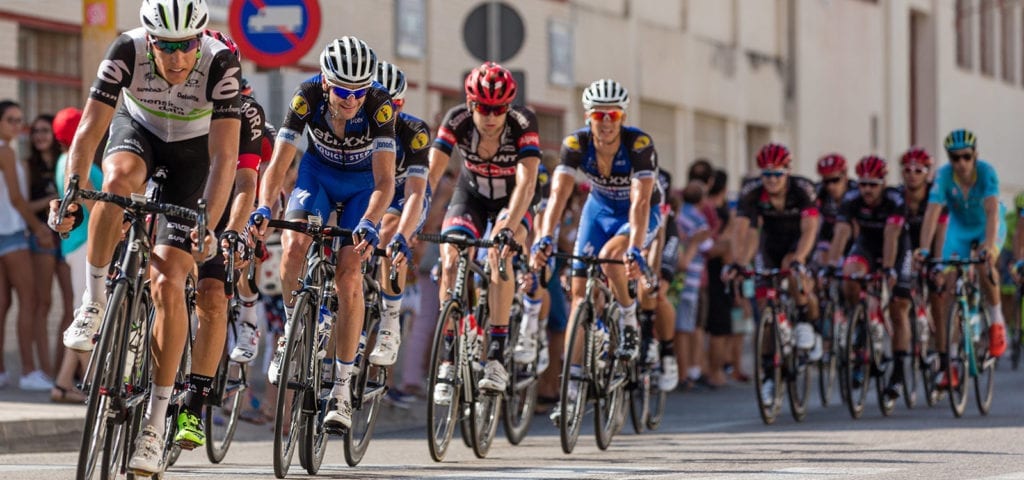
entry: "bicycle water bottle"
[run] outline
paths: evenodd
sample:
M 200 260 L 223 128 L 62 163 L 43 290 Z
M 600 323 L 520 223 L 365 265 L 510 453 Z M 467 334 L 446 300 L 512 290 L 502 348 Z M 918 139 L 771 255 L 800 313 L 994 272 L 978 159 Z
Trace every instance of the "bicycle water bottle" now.
M 916 319 L 919 339 L 919 342 L 926 344 L 928 343 L 930 335 L 928 318 L 927 317 L 927 310 L 924 305 L 920 305 L 917 309 Z
M 320 306 L 320 315 L 318 316 L 317 333 L 317 358 L 322 359 L 326 356 L 330 335 L 330 331 L 333 323 L 330 310 L 325 306 Z
M 976 306 L 969 309 L 969 326 L 971 337 L 973 342 L 978 342 L 981 337 L 981 322 L 980 315 Z
M 137 322 L 133 321 L 130 325 L 131 332 L 129 334 L 129 344 L 128 342 L 123 374 L 123 379 L 125 383 L 130 383 L 133 370 L 136 362 L 140 355 L 142 339 L 141 325 Z
M 594 342 L 598 345 L 599 350 L 597 358 L 597 366 L 602 369 L 606 366 L 608 358 L 609 332 L 607 327 L 601 318 L 598 318 L 595 327 L 595 332 L 597 335 L 598 342 Z
M 322 359 L 322 368 L 321 377 L 322 381 L 321 386 L 321 398 L 324 398 L 329 395 L 334 385 L 335 359 L 333 355 Z

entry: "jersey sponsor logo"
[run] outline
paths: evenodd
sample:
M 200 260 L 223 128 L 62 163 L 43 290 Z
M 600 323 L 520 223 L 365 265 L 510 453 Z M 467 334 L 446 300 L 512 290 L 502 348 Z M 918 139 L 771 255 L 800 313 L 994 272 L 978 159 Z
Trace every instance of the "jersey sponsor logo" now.
M 568 135 L 563 141 L 563 145 L 567 148 L 573 151 L 580 151 L 581 148 L 578 137 L 575 135 Z
M 426 132 L 421 130 L 417 132 L 410 143 L 410 148 L 414 151 L 419 151 L 428 146 L 429 144 L 429 136 Z
M 465 164 L 466 168 L 473 172 L 486 177 L 493 177 L 512 176 L 516 174 L 516 166 L 503 167 L 490 163 L 484 163 L 476 164 L 467 161 Z
M 510 109 L 509 116 L 517 122 L 523 130 L 529 128 L 529 118 L 521 112 L 515 109 Z
M 539 172 L 537 177 L 539 185 L 546 185 L 550 182 L 550 177 L 548 173 L 546 172 Z
M 310 198 L 311 194 L 310 192 L 304 189 L 296 189 L 294 196 L 298 202 L 298 203 L 302 204 L 306 202 Z
M 114 60 L 106 59 L 101 62 L 97 74 L 102 81 L 116 85 L 120 85 L 122 83 L 129 71 L 127 64 L 122 60 Z
M 651 140 L 649 136 L 645 135 L 640 135 L 642 136 L 637 137 L 634 142 L 632 147 L 634 151 L 639 151 L 644 149 L 651 145 Z
M 176 96 L 180 99 L 187 100 L 194 102 L 199 102 L 199 98 L 195 95 L 187 94 L 180 92 L 176 92 Z
M 311 127 L 314 138 L 320 143 L 328 147 L 335 148 L 350 148 L 363 147 L 369 144 L 372 140 L 369 132 L 365 132 L 361 135 L 347 135 L 343 138 L 339 139 L 334 133 L 326 129 L 315 127 Z
M 535 132 L 526 132 L 519 138 L 518 145 L 519 148 L 530 147 L 539 147 L 539 134 Z
M 239 80 L 234 76 L 240 72 L 240 67 L 232 67 L 227 70 L 224 77 L 213 87 L 211 98 L 214 100 L 226 100 L 237 97 L 239 92 Z
M 295 113 L 301 118 L 305 118 L 309 112 L 309 106 L 307 102 L 304 97 L 300 94 L 296 94 L 291 101 L 291 110 Z
M 393 117 L 393 110 L 391 105 L 389 102 L 381 105 L 374 114 L 374 118 L 378 125 L 383 125 L 390 121 Z
M 374 140 L 374 149 L 382 151 L 395 151 L 395 143 L 394 139 L 388 138 L 379 137 Z
M 439 131 L 438 136 L 443 142 L 453 145 L 456 143 L 456 138 L 454 134 L 451 130 L 446 127 L 442 127 Z

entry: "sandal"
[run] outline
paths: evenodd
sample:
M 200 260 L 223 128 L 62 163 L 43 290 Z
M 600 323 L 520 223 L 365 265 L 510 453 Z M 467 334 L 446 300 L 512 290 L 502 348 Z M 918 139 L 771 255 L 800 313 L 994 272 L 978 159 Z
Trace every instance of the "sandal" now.
M 78 390 L 74 388 L 66 388 L 55 385 L 51 390 L 51 403 L 83 404 L 86 400 L 86 396 Z

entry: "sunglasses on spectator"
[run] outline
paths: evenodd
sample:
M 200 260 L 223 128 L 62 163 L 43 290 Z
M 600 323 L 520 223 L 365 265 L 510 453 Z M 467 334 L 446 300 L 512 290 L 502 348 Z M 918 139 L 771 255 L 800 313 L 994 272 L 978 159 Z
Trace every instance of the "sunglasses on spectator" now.
M 350 95 L 356 99 L 361 99 L 367 94 L 370 87 L 369 85 L 355 89 L 351 89 L 339 86 L 331 86 L 330 89 L 336 96 L 342 99 L 347 99 Z
M 185 53 L 191 52 L 199 47 L 201 41 L 198 37 L 185 40 L 175 41 L 162 40 L 151 37 L 151 44 L 160 51 L 166 54 L 172 54 L 177 51 L 181 51 Z
M 912 173 L 917 174 L 923 174 L 928 172 L 928 168 L 921 166 L 907 166 L 903 168 L 903 172 L 908 174 Z
M 489 115 L 498 116 L 502 115 L 508 112 L 510 108 L 510 104 L 496 105 L 485 105 L 478 102 L 473 102 L 472 105 L 473 109 L 478 113 L 485 116 Z
M 782 169 L 777 170 L 761 170 L 761 176 L 768 178 L 780 178 L 786 175 L 787 171 Z
M 960 154 L 950 154 L 949 156 L 951 163 L 956 163 L 960 161 L 964 161 L 969 162 L 973 159 L 973 153 L 964 153 Z
M 879 187 L 883 184 L 883 180 L 859 180 L 857 184 L 861 187 Z
M 620 110 L 611 110 L 607 111 L 595 110 L 588 113 L 590 120 L 594 122 L 601 122 L 607 120 L 613 122 L 618 121 L 624 117 L 624 112 Z
M 840 176 L 841 177 L 837 177 L 823 178 L 822 181 L 825 184 L 835 184 L 841 182 L 844 178 Z

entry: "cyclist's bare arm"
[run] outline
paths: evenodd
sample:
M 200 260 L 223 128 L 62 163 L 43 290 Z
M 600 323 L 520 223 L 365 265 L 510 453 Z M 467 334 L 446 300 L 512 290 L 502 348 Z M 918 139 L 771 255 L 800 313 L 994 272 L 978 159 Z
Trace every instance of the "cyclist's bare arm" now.
M 737 216 L 734 220 L 733 233 L 731 245 L 733 252 L 733 257 L 736 263 L 742 265 L 748 265 L 753 255 L 753 249 L 747 240 L 747 236 L 749 235 L 751 230 L 750 219 L 743 216 Z
M 1001 220 L 999 213 L 999 200 L 995 195 L 984 198 L 983 203 L 986 217 L 985 238 L 985 243 L 984 248 L 988 251 L 990 262 L 993 266 L 998 257 L 1000 245 L 997 242 L 998 225 Z
M 368 205 L 363 217 L 376 224 L 380 222 L 393 197 L 395 188 L 395 167 L 396 157 L 395 152 L 378 150 L 373 153 L 372 164 L 373 175 L 375 183 L 373 192 L 370 197 Z
M 557 226 L 561 221 L 565 209 L 575 187 L 575 179 L 572 174 L 562 171 L 556 171 L 552 183 L 552 188 L 548 203 L 547 208 L 539 222 L 539 237 L 548 236 L 553 236 Z
M 414 231 L 423 213 L 423 200 L 426 195 L 426 190 L 427 180 L 419 177 L 408 177 L 404 185 L 404 190 L 405 202 L 399 223 L 398 230 L 406 239 L 411 239 Z
M 76 132 L 70 149 L 65 178 L 65 190 L 72 175 L 77 175 L 84 180 L 80 182 L 83 188 L 88 188 L 92 183 L 85 182 L 100 143 L 106 133 L 115 112 L 114 108 L 102 102 L 89 98 L 86 103 L 79 126 Z
M 819 219 L 819 215 L 806 215 L 801 220 L 801 235 L 794 255 L 796 260 L 805 265 L 808 258 L 813 249 L 818 230 Z
M 846 222 L 837 222 L 834 228 L 833 235 L 827 257 L 827 264 L 835 267 L 842 258 L 844 247 L 848 244 L 852 231 L 852 227 L 850 223 Z
M 251 212 L 255 199 L 258 176 L 257 170 L 246 168 L 236 170 L 234 184 L 234 196 L 231 203 L 232 207 L 230 213 L 227 229 L 237 232 L 241 232 L 245 227 L 248 217 Z
M 527 211 L 534 196 L 536 185 L 536 181 L 540 157 L 532 156 L 521 159 L 516 170 L 516 184 L 510 197 L 508 206 L 509 214 L 505 223 L 505 227 L 514 226 L 520 224 Z
M 264 172 L 260 187 L 260 194 L 259 205 L 274 205 L 278 200 L 279 192 L 287 171 L 293 160 L 298 150 L 296 146 L 286 141 L 278 139 L 275 144 L 270 163 Z
M 943 206 L 930 201 L 925 212 L 924 218 L 922 222 L 919 245 L 924 249 L 928 249 L 931 244 L 935 234 L 938 220 L 942 212 Z M 940 252 L 933 252 L 937 254 Z
M 438 184 L 446 169 L 449 163 L 450 155 L 436 148 L 431 148 L 428 162 L 429 166 L 428 181 L 429 186 L 432 192 L 436 192 Z
M 883 268 L 892 268 L 895 264 L 898 247 L 899 238 L 903 229 L 902 223 L 896 223 L 889 221 L 884 228 L 883 233 L 883 257 L 882 264 Z
M 211 120 L 209 134 L 209 147 L 210 169 L 203 198 L 207 200 L 207 224 L 212 227 L 218 225 L 227 204 L 237 164 L 241 121 L 237 118 L 220 118 Z
M 629 221 L 630 225 L 630 232 L 629 245 L 641 249 L 647 232 L 650 214 L 650 200 L 655 181 L 653 177 L 639 179 L 635 178 L 631 180 Z

